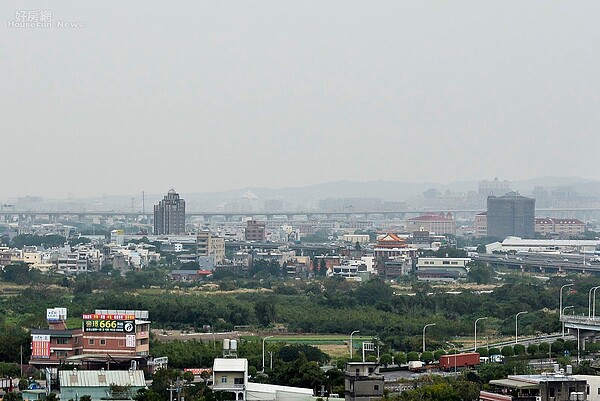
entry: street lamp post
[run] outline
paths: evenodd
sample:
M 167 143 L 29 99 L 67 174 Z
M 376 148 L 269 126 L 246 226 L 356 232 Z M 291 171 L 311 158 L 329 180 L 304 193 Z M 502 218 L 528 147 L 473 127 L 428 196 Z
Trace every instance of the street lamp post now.
M 594 296 L 595 294 L 596 289 L 600 288 L 600 286 L 597 286 L 595 287 L 590 288 L 588 296 L 588 317 L 591 318 L 592 316 L 592 294 L 594 291 Z
M 562 309 L 563 293 L 563 289 L 574 285 L 573 283 L 563 285 L 560 289 L 560 293 L 559 300 L 560 298 L 559 305 L 559 314 L 560 314 L 559 318 L 562 318 Z
M 474 350 L 476 353 L 477 349 L 477 325 L 478 321 L 488 319 L 488 317 L 482 317 L 475 320 L 474 329 Z
M 353 352 L 353 344 L 352 339 L 353 335 L 360 332 L 360 330 L 354 330 L 356 331 L 352 331 L 350 335 L 350 360 L 352 360 Z
M 561 315 L 563 315 L 565 314 L 565 310 L 570 308 L 574 308 L 574 306 L 567 306 L 563 308 L 561 312 Z M 565 324 L 563 320 L 562 325 L 562 336 L 564 339 L 565 333 Z
M 268 336 L 262 339 L 262 373 L 264 373 L 265 369 L 265 341 L 270 338 L 272 338 L 275 336 Z
M 437 325 L 434 323 L 429 323 L 431 324 L 427 324 L 423 327 L 423 331 L 422 342 L 423 340 L 422 348 L 422 352 L 425 352 L 425 331 L 427 327 L 433 326 Z
M 518 344 L 518 319 L 519 315 L 523 314 L 527 314 L 529 312 L 525 311 L 521 311 L 523 312 L 518 312 L 515 317 L 515 344 Z
M 599 287 L 595 287 L 592 297 L 593 297 L 592 308 L 592 318 L 596 319 L 595 318 L 596 314 L 595 310 L 596 312 L 595 304 L 596 306 L 596 291 L 600 286 Z

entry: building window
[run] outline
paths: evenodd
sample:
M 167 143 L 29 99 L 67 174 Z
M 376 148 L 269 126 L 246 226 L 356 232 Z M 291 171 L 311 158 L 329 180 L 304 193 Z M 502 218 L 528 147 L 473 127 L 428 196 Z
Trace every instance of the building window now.
M 374 386 L 374 391 L 379 391 L 379 385 L 377 384 L 375 385 Z
M 227 376 L 222 376 L 221 379 L 221 383 L 227 383 Z
M 94 339 L 88 339 L 88 344 L 90 345 L 94 345 Z
M 67 351 L 55 351 L 55 354 L 57 358 L 60 358 L 67 357 Z
M 66 338 L 56 338 L 56 344 L 66 344 L 68 343 L 68 339 Z
M 79 342 L 79 337 L 75 337 L 74 340 L 74 344 L 78 344 Z
M 106 345 L 106 340 L 104 339 L 100 339 L 100 345 Z
M 234 378 L 234 384 L 244 384 L 243 380 L 245 379 L 241 378 Z

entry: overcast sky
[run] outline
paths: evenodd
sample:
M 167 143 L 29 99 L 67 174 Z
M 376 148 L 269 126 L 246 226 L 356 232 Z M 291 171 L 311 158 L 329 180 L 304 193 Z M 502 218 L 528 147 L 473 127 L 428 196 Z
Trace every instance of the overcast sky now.
M 0 198 L 24 195 L 55 197 L 166 192 L 172 186 L 182 193 L 223 190 L 251 186 L 271 187 L 294 186 L 338 180 L 449 181 L 499 178 L 513 180 L 553 175 L 600 179 L 600 38 L 598 1 L 463 1 L 216 1 L 204 2 L 128 1 L 102 2 L 62 1 L 44 2 L 0 1 L 0 112 L 3 173 Z M 10 25 L 25 11 L 52 11 L 52 28 L 17 28 Z M 64 22 L 84 24 L 79 28 L 58 28 Z

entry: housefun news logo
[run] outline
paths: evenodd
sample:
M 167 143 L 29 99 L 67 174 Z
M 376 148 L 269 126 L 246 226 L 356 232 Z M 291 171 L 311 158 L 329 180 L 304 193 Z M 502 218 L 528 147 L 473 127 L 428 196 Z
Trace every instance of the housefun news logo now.
M 7 21 L 7 28 L 23 28 L 27 29 L 38 28 L 44 29 L 55 28 L 63 29 L 84 28 L 86 24 L 82 21 L 71 21 L 57 20 L 53 19 L 53 14 L 52 10 L 16 10 L 14 19 Z

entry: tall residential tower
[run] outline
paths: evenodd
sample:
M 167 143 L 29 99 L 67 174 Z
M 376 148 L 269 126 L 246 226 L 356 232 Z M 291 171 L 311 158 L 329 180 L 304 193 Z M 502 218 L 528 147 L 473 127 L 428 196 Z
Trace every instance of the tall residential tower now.
M 173 188 L 168 193 L 159 203 L 160 204 L 154 206 L 154 234 L 158 235 L 181 234 L 185 234 L 185 202 Z
M 535 210 L 535 199 L 529 198 L 522 196 L 517 192 L 510 192 L 501 197 L 491 196 L 487 197 L 487 235 L 502 240 L 508 236 L 515 236 L 523 238 L 534 238 Z

